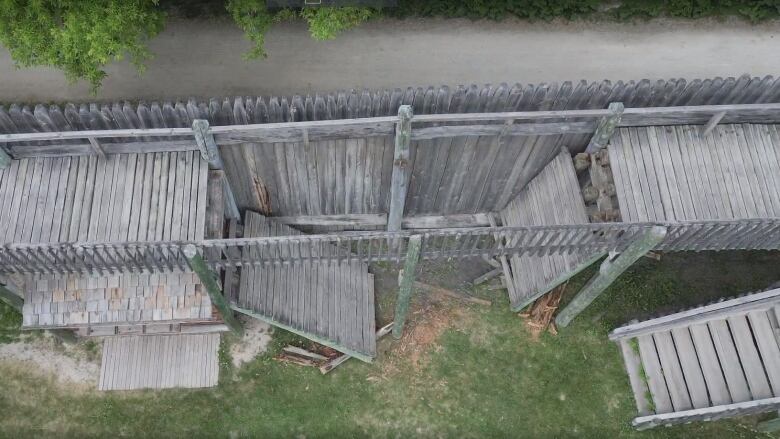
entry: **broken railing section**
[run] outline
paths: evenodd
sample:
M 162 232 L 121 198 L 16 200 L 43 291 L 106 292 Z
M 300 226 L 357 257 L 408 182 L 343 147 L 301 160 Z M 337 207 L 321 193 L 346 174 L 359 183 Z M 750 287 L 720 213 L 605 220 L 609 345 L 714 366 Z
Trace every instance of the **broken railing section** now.
M 412 292 L 416 275 L 417 266 L 419 259 L 422 242 L 422 238 L 418 235 L 409 237 L 404 267 L 402 274 L 399 280 L 399 290 L 396 301 L 393 331 L 393 337 L 398 340 L 402 336 L 406 318 L 410 307 Z
M 406 259 L 408 237 L 421 236 L 420 260 L 479 258 L 527 254 L 542 255 L 567 252 L 585 252 L 622 251 L 651 228 L 658 226 L 667 227 L 667 236 L 655 249 L 661 251 L 741 250 L 780 250 L 780 218 L 669 223 L 600 223 L 547 226 L 454 228 L 425 231 L 405 230 L 398 232 L 345 232 L 332 234 L 247 238 L 217 239 L 194 242 L 155 242 L 10 244 L 0 245 L 0 273 L 83 274 L 104 274 L 166 272 L 190 269 L 188 260 L 183 253 L 184 246 L 195 245 L 211 269 L 252 265 L 284 264 L 298 260 L 357 261 L 368 263 L 383 261 L 400 263 Z
M 558 315 L 555 321 L 558 326 L 565 327 L 603 292 L 625 271 L 640 258 L 659 245 L 667 235 L 667 228 L 660 226 L 654 226 L 628 245 L 624 251 L 618 254 L 609 256 L 601 265 L 599 271 Z
M 223 162 L 216 142 L 213 135 L 209 129 L 209 124 L 207 120 L 197 119 L 193 121 L 192 128 L 193 134 L 203 159 L 207 161 L 211 170 L 218 170 L 222 171 L 224 168 Z M 223 175 L 223 186 L 225 194 L 226 216 L 233 219 L 240 220 L 240 213 L 237 206 L 233 192 L 227 178 Z

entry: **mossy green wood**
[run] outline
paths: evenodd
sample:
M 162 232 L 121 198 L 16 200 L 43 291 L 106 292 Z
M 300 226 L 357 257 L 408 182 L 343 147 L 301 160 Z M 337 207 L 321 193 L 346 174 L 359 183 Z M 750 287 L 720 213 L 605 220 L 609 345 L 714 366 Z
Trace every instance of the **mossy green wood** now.
M 22 313 L 23 303 L 24 305 L 24 299 L 11 291 L 7 288 L 4 285 L 0 284 L 0 300 L 8 305 L 20 313 Z
M 403 274 L 399 283 L 399 291 L 396 303 L 393 331 L 393 337 L 397 339 L 401 337 L 411 301 L 412 289 L 415 280 L 417 264 L 419 259 L 421 244 L 421 235 L 410 236 L 408 243 L 406 258 L 403 270 Z
M 607 146 L 608 143 L 614 132 L 621 120 L 624 109 L 623 103 L 619 102 L 614 102 L 609 104 L 608 108 L 612 113 L 611 115 L 604 117 L 600 120 L 594 133 L 589 143 L 586 148 L 586 153 L 593 153 Z
M 225 324 L 230 328 L 232 332 L 240 336 L 243 335 L 243 326 L 235 317 L 217 282 L 217 275 L 208 267 L 203 258 L 198 252 L 194 245 L 187 245 L 183 251 L 185 256 L 188 260 L 191 268 L 198 276 L 208 293 L 212 303 L 218 310 Z
M 231 308 L 237 312 L 262 321 L 320 344 L 329 347 L 349 356 L 353 357 L 365 362 L 370 363 L 374 360 L 372 357 L 341 345 L 337 342 L 301 330 L 280 322 L 251 310 L 246 309 L 232 304 Z
M 565 327 L 594 300 L 626 270 L 636 261 L 655 247 L 666 237 L 667 231 L 666 227 L 654 226 L 633 242 L 613 260 L 607 259 L 602 263 L 599 271 L 558 315 L 555 321 L 558 326 Z
M 413 114 L 412 107 L 408 105 L 403 105 L 399 107 L 398 114 L 399 119 L 396 127 L 393 169 L 391 180 L 391 185 L 390 204 L 388 216 L 387 230 L 392 232 L 400 230 L 405 207 L 405 203 L 411 171 L 410 156 L 411 130 L 411 122 Z
M 0 148 L 0 169 L 6 168 L 10 166 L 12 158 L 6 153 L 4 149 Z

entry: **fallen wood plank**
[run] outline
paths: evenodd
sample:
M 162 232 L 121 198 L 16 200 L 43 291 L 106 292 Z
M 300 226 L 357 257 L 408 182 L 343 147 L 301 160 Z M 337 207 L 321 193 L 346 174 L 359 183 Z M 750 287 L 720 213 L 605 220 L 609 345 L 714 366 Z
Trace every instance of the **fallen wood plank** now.
M 345 354 L 332 359 L 318 368 L 322 374 L 326 374 L 346 361 L 352 357 Z M 376 334 L 377 340 L 385 336 L 391 332 L 394 324 L 394 322 L 391 322 L 378 330 Z
M 314 360 L 321 361 L 325 361 L 329 359 L 322 355 L 312 352 L 308 351 L 304 349 L 293 346 L 287 346 L 283 348 L 283 352 L 294 355 L 308 358 Z
M 502 274 L 502 269 L 500 268 L 494 268 L 494 269 L 480 276 L 473 281 L 473 285 L 479 285 L 493 278 Z

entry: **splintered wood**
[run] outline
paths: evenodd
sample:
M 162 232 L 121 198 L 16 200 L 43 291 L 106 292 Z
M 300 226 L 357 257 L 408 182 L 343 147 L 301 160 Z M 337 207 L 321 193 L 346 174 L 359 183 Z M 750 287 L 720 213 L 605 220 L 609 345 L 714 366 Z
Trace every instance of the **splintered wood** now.
M 568 283 L 564 283 L 538 299 L 524 312 L 519 314 L 525 321 L 526 325 L 530 330 L 534 339 L 538 338 L 545 330 L 549 330 L 550 334 L 557 335 L 557 329 L 553 321 L 553 317 L 559 306 L 564 291 Z

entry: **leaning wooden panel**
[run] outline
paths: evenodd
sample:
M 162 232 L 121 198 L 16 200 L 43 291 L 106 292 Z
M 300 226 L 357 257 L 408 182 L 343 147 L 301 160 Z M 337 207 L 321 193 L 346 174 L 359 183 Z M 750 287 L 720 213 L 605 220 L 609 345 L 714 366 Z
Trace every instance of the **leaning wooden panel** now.
M 376 354 L 373 277 L 368 271 L 367 265 L 355 260 L 330 261 L 313 258 L 261 266 L 246 266 L 241 268 L 240 292 L 232 307 L 237 311 L 267 322 L 366 361 L 370 361 Z M 244 237 L 301 235 L 301 232 L 252 212 L 247 212 Z M 315 256 L 320 252 L 330 252 L 334 249 L 327 245 L 314 251 Z M 256 254 L 254 250 L 247 250 L 249 256 L 262 258 L 263 254 Z M 291 248 L 294 252 L 286 256 L 295 256 L 297 251 Z
M 550 162 L 540 172 L 501 213 L 504 226 L 522 226 L 572 224 L 588 224 L 588 219 L 571 157 L 568 151 L 564 149 Z M 578 253 L 566 253 L 546 255 L 517 255 L 510 258 L 511 276 L 507 281 L 514 282 L 514 288 L 509 288 L 511 306 L 514 311 L 521 309 L 597 260 L 604 254 L 600 252 L 594 254 Z
M 628 342 L 639 340 L 640 364 L 628 368 L 639 415 L 633 422 L 638 429 L 699 420 L 710 420 L 776 410 L 780 405 L 780 398 L 776 398 L 779 375 L 780 349 L 775 331 L 773 311 L 780 303 L 780 289 L 773 289 L 711 304 L 643 322 L 632 323 L 612 332 L 609 338 L 619 343 L 625 358 Z M 641 395 L 648 387 L 653 397 L 654 407 L 649 410 Z M 636 369 L 645 371 L 646 387 L 637 379 Z

